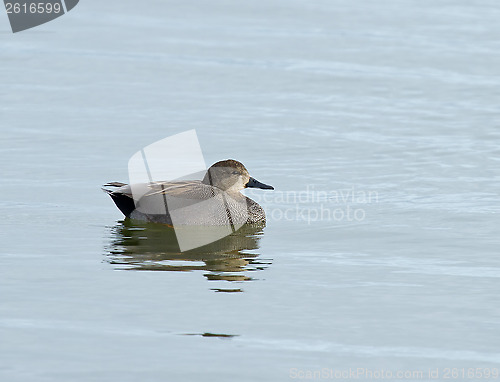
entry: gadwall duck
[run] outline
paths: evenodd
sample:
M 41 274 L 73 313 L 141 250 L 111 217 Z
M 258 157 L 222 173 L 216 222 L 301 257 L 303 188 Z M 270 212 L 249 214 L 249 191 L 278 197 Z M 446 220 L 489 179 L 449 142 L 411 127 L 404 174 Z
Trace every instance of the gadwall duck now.
M 117 182 L 105 184 L 103 190 L 109 194 L 122 213 L 128 218 L 171 225 L 239 225 L 247 223 L 265 223 L 265 213 L 262 206 L 239 192 L 245 188 L 275 189 L 271 186 L 264 184 L 251 177 L 243 164 L 235 160 L 230 159 L 215 163 L 206 171 L 203 180 L 155 182 L 130 185 Z

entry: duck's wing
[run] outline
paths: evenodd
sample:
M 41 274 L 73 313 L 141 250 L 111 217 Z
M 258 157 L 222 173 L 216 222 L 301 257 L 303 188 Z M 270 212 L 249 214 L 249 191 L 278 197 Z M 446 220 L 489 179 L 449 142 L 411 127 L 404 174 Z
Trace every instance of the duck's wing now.
M 177 182 L 156 182 L 149 185 L 152 190 L 145 195 L 146 196 L 164 195 L 177 198 L 192 199 L 199 201 L 208 199 L 213 197 L 218 190 L 214 187 L 204 184 L 199 181 L 179 181 Z
M 214 188 L 204 184 L 199 181 L 186 181 L 166 182 L 154 182 L 146 184 L 138 184 L 133 187 L 127 184 L 119 182 L 111 182 L 104 185 L 102 189 L 112 198 L 116 205 L 125 216 L 129 217 L 131 213 L 135 210 L 136 206 L 133 195 L 132 188 L 145 193 L 140 198 L 151 198 L 163 195 L 177 199 L 177 201 L 184 200 L 180 203 L 184 206 L 214 197 Z

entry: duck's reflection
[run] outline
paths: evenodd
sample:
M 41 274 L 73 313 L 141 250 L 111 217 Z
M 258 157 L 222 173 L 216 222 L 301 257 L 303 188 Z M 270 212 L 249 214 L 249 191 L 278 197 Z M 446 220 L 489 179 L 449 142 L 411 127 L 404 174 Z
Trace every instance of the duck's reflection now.
M 209 280 L 242 281 L 253 280 L 249 275 L 252 271 L 263 270 L 270 264 L 269 260 L 259 259 L 259 255 L 256 251 L 259 247 L 259 241 L 263 232 L 263 225 L 245 225 L 232 234 L 207 245 L 183 252 L 179 250 L 174 229 L 167 226 L 151 223 L 144 223 L 127 219 L 112 227 L 112 242 L 108 254 L 108 261 L 119 269 L 158 271 L 193 271 L 198 270 L 205 271 L 204 276 Z M 218 288 L 213 290 L 220 292 L 241 292 L 239 288 L 228 289 Z

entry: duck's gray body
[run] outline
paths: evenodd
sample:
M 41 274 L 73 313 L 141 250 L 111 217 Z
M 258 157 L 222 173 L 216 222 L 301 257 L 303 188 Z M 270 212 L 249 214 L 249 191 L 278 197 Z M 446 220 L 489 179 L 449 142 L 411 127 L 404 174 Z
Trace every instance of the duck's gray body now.
M 106 184 L 104 190 L 110 195 L 117 206 L 126 217 L 143 221 L 174 225 L 201 225 L 205 226 L 230 225 L 242 225 L 248 223 L 265 223 L 266 219 L 264 209 L 257 203 L 239 192 L 244 188 L 248 187 L 272 189 L 272 187 L 259 182 L 249 176 L 245 167 L 239 162 L 232 160 L 227 160 L 216 163 L 210 168 L 202 181 L 153 182 L 146 184 L 139 184 L 129 185 L 115 182 Z
M 239 192 L 229 192 L 221 190 L 216 187 L 203 184 L 201 181 L 184 181 L 182 182 L 156 182 L 151 184 L 125 185 L 110 182 L 107 187 L 120 186 L 113 191 L 107 190 L 117 206 L 128 218 L 171 225 L 221 225 L 231 224 L 261 223 L 266 221 L 265 212 L 259 204 Z M 133 190 L 151 189 L 134 203 Z M 170 213 L 173 208 L 176 213 Z

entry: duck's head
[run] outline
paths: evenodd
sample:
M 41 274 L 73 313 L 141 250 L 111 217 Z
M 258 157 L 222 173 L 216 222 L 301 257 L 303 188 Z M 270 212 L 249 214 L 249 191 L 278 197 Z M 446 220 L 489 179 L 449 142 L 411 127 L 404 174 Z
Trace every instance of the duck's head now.
M 274 189 L 274 187 L 262 183 L 251 177 L 243 164 L 235 160 L 230 159 L 228 160 L 220 161 L 212 165 L 207 171 L 202 183 L 209 185 L 211 185 L 226 191 L 232 191 L 237 192 L 245 188 L 249 188 Z

